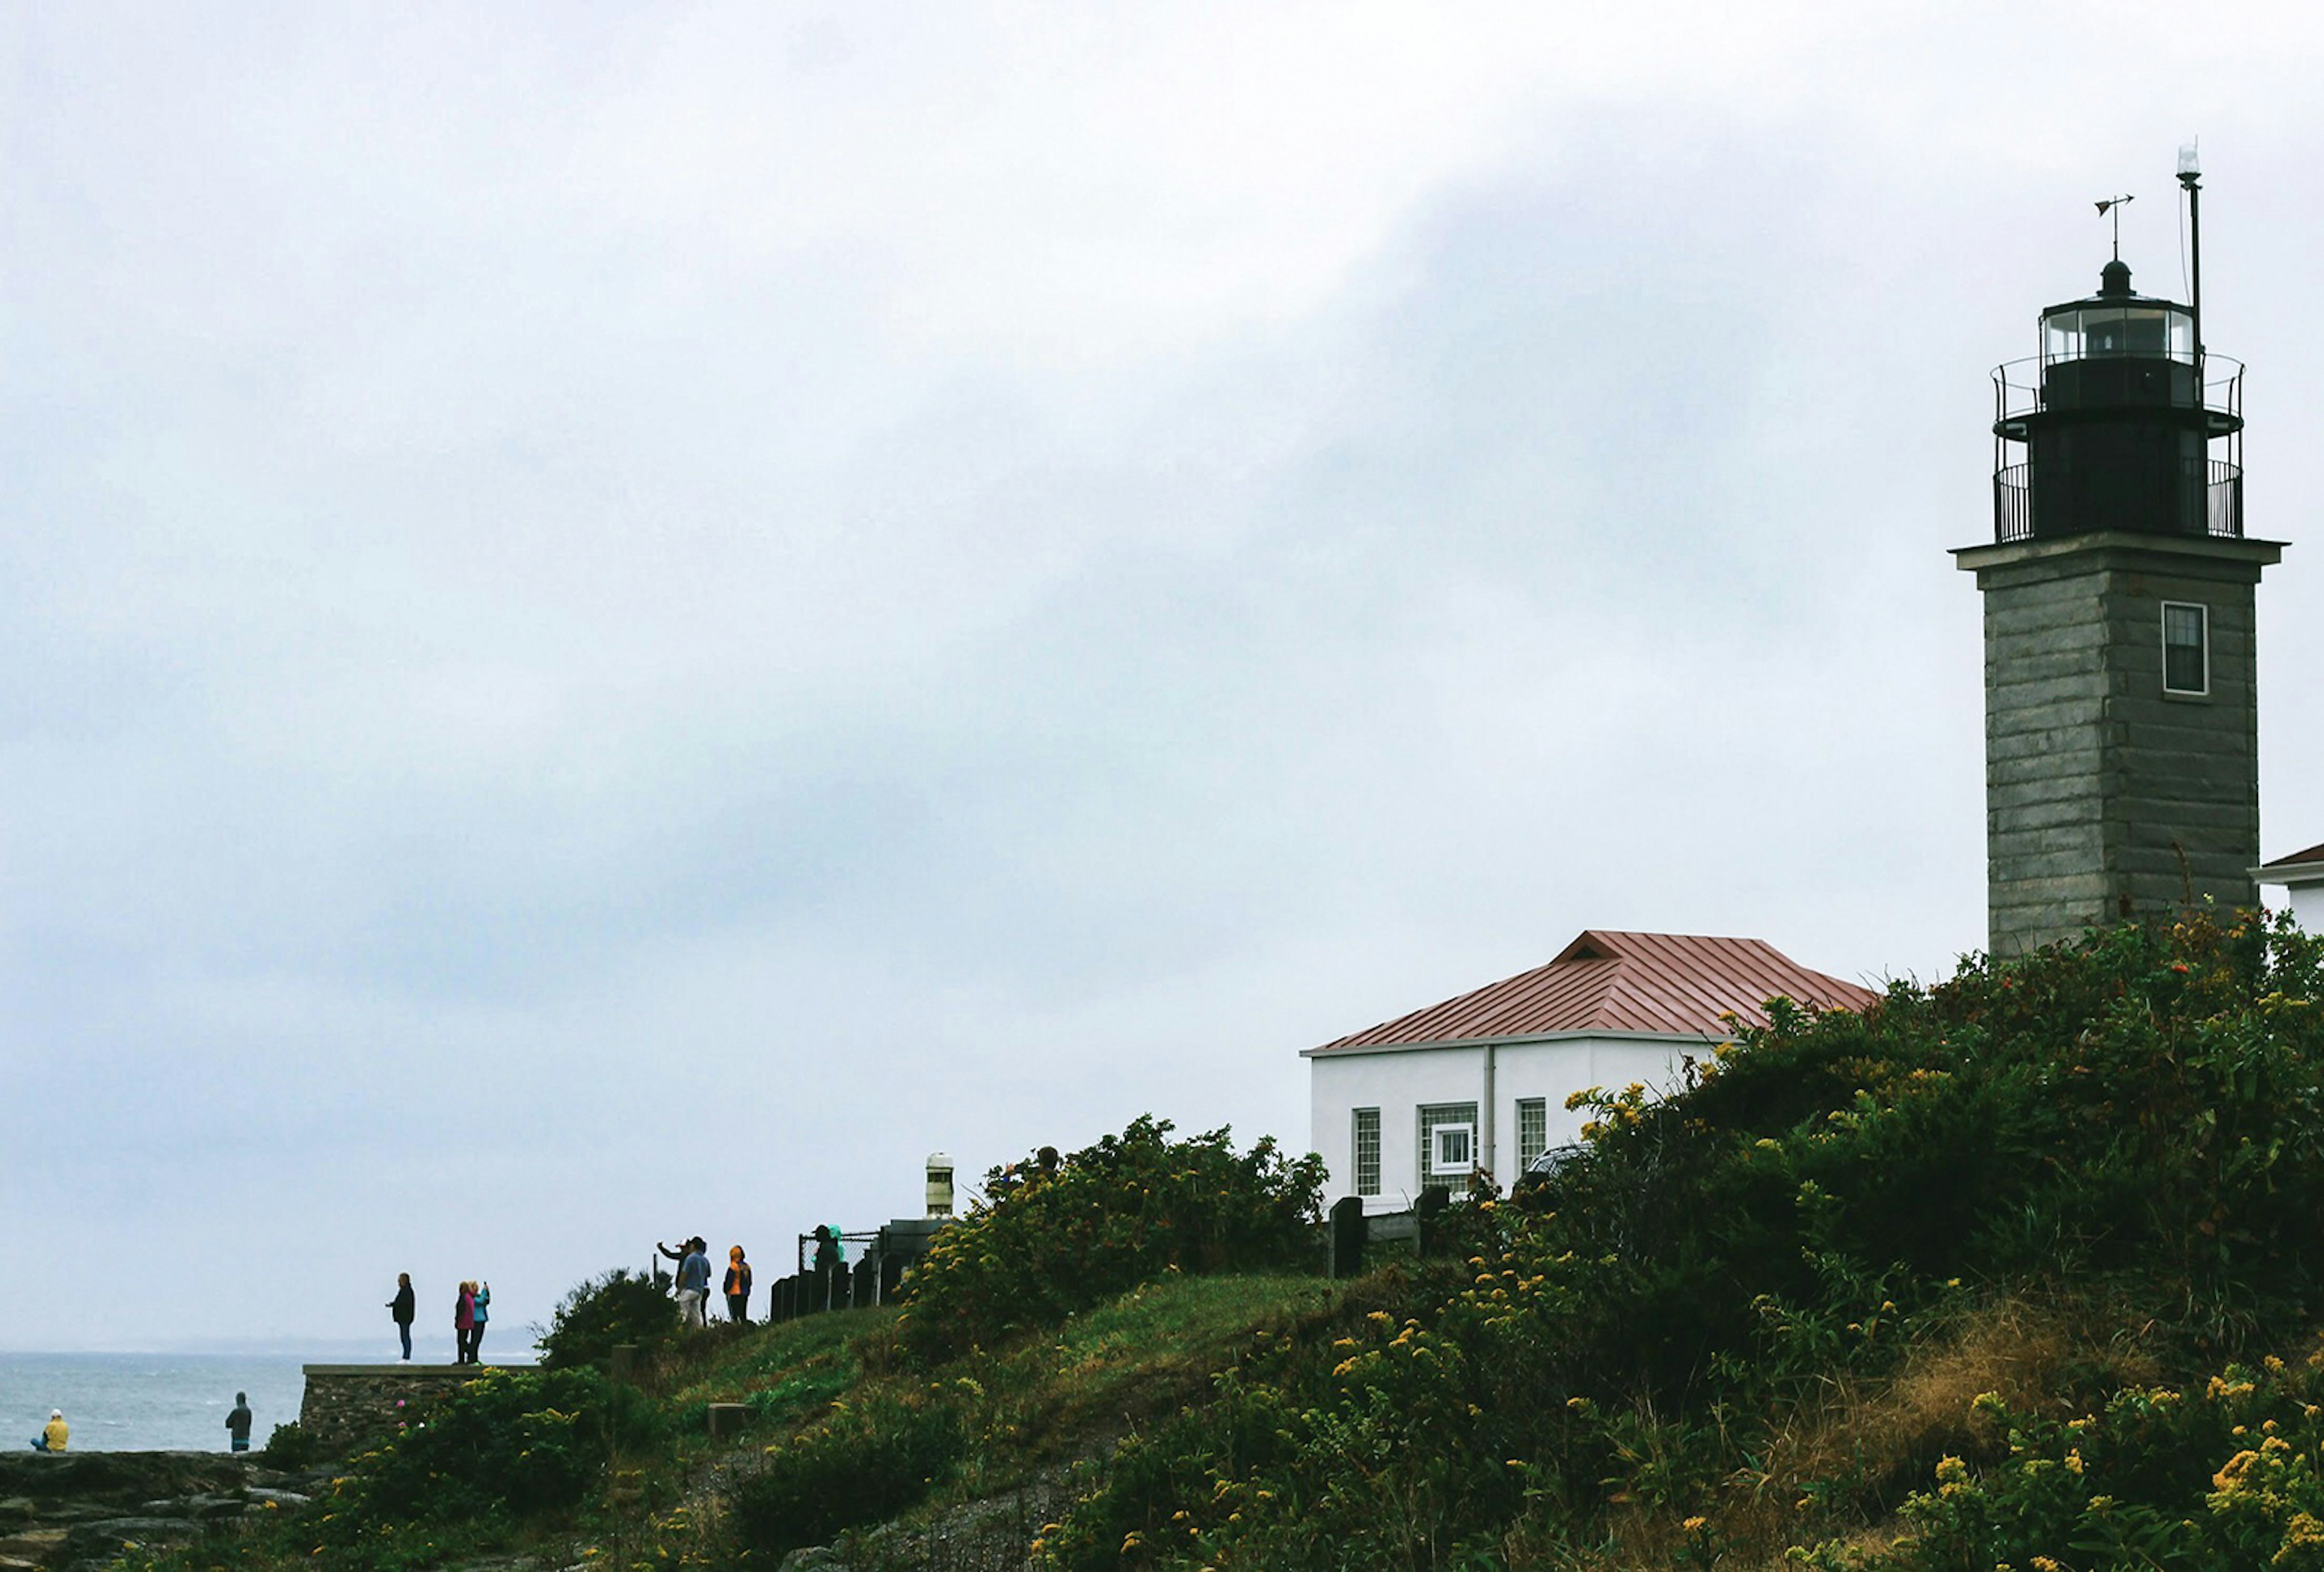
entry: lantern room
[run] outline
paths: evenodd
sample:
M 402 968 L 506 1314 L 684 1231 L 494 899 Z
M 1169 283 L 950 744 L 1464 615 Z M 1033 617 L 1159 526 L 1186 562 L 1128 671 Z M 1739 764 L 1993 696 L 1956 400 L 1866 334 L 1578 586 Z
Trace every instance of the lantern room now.
M 2001 542 L 2116 531 L 2171 535 L 2241 536 L 2240 363 L 2202 351 L 2191 308 L 2133 291 L 2130 269 L 2117 258 L 2102 269 L 2098 294 L 2046 309 L 2040 316 L 2040 355 L 1996 369 L 1996 541 Z

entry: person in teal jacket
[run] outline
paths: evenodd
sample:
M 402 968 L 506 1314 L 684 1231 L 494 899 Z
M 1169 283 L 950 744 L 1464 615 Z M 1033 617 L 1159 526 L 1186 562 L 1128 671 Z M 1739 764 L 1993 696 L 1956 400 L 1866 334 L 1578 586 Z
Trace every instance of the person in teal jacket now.
M 472 1324 L 469 1344 L 469 1364 L 479 1363 L 478 1351 L 486 1328 L 491 1295 L 488 1282 L 478 1281 L 474 1297 L 472 1311 Z

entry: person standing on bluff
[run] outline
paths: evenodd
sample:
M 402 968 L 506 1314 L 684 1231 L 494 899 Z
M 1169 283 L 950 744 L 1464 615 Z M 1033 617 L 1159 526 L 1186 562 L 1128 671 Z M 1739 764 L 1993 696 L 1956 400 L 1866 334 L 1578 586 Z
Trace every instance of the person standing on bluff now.
M 62 1453 L 68 1449 L 69 1430 L 60 1410 L 52 1409 L 51 1416 L 40 1437 L 31 1442 L 32 1449 L 42 1452 Z
M 486 1329 L 491 1294 L 488 1282 L 478 1281 L 475 1286 L 472 1297 L 472 1322 L 468 1347 L 469 1364 L 480 1363 L 481 1340 Z
M 248 1452 L 250 1445 L 250 1437 L 254 1422 L 254 1415 L 248 1405 L 246 1392 L 237 1392 L 236 1405 L 226 1418 L 225 1424 L 230 1434 L 230 1450 L 236 1453 Z
M 465 1364 L 471 1362 L 470 1344 L 474 1325 L 473 1284 L 463 1281 L 459 1285 L 455 1314 L 456 1345 L 456 1364 Z
M 411 1327 L 416 1318 L 416 1297 L 409 1272 L 399 1272 L 399 1288 L 393 1298 L 386 1304 L 398 1328 L 401 1347 L 401 1358 L 404 1363 L 411 1360 Z
M 662 1253 L 680 1260 L 675 1287 L 681 1326 L 698 1327 L 705 1326 L 704 1309 L 709 1278 L 706 1239 L 697 1235 L 686 1240 L 681 1253 L 671 1251 L 666 1246 L 657 1244 Z
M 752 1290 L 752 1270 L 745 1258 L 742 1247 L 738 1244 L 730 1248 L 730 1263 L 724 1275 L 724 1289 L 732 1324 L 742 1324 L 747 1321 L 748 1303 Z

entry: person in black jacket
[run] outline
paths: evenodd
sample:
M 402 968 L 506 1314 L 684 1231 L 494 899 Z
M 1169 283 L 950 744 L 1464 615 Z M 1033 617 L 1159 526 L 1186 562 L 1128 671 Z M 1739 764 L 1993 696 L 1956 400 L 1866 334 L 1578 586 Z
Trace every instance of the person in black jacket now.
M 410 1330 L 416 1316 L 416 1297 L 409 1272 L 399 1272 L 399 1289 L 394 1297 L 387 1305 L 397 1326 L 401 1339 L 402 1361 L 408 1362 L 412 1358 Z

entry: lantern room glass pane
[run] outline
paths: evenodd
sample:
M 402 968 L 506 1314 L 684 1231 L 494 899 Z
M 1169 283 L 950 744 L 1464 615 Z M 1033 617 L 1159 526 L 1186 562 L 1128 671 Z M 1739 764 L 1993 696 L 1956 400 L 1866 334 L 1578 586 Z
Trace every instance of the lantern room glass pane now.
M 2168 353 L 2168 318 L 2172 314 L 2160 308 L 2135 308 L 2126 311 L 2123 318 L 2124 354 L 2159 359 Z
M 2052 363 L 2080 358 L 2082 353 L 2080 311 L 2070 310 L 2052 313 L 2043 318 L 2044 361 Z
M 2083 310 L 2082 317 L 2085 358 L 2119 356 L 2127 352 L 2125 347 L 2124 311 L 2119 308 L 2095 308 Z
M 2193 336 L 2190 314 L 2175 305 L 2096 306 L 2066 309 L 2045 314 L 2042 319 L 2043 361 L 2048 364 L 2087 358 L 2126 356 L 2173 359 L 2190 362 L 2193 359 Z

